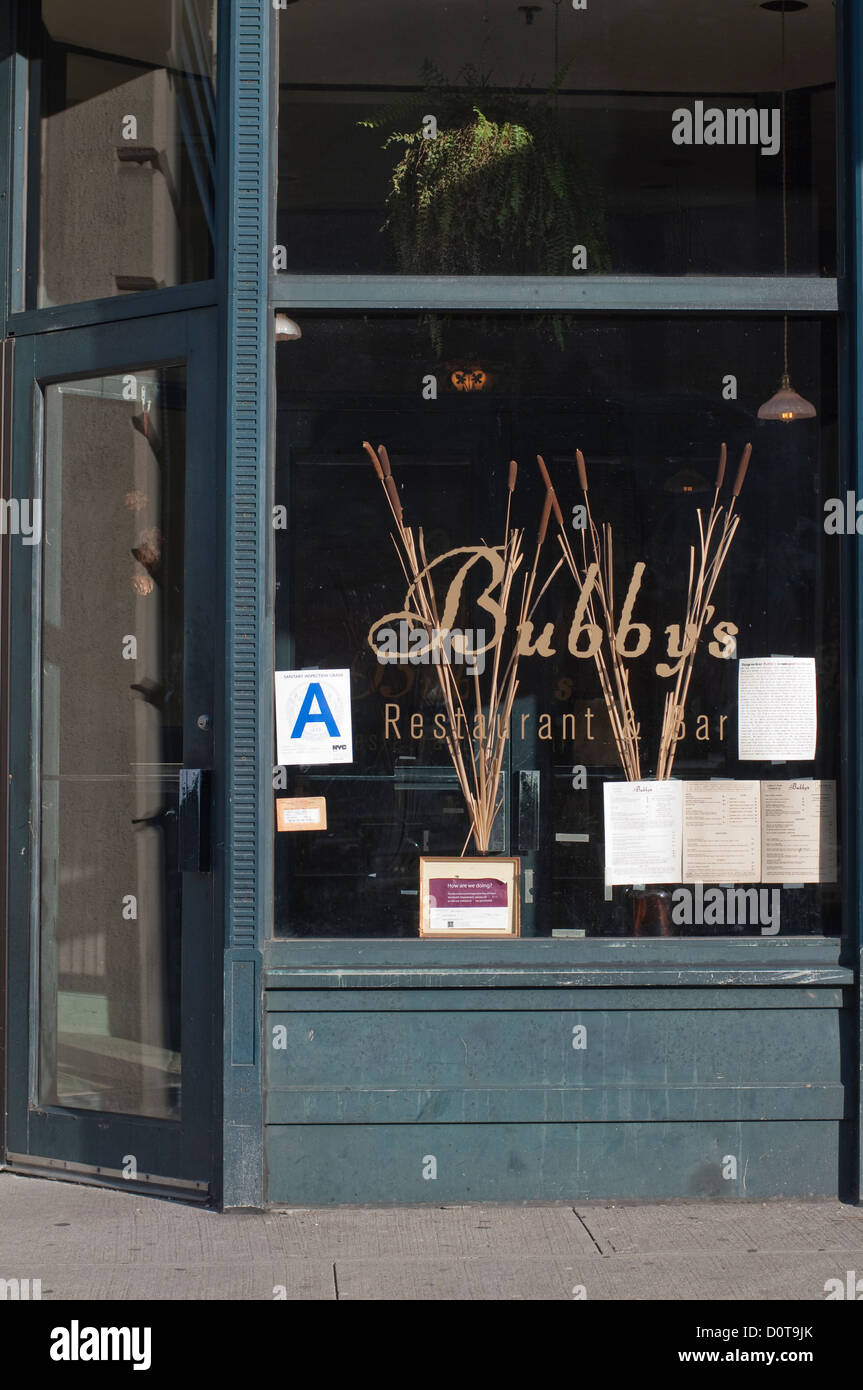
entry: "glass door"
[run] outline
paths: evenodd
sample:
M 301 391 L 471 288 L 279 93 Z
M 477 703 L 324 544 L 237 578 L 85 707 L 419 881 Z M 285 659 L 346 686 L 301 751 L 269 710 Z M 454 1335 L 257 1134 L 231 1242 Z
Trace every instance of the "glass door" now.
M 93 1169 L 102 1177 L 189 1185 L 205 1193 L 210 1181 L 214 935 L 208 836 L 213 729 L 214 535 L 212 360 L 213 326 L 207 312 L 23 339 L 15 345 L 15 486 L 32 499 L 33 533 L 12 554 L 11 926 L 14 1086 L 10 1094 L 9 1148 L 22 1160 Z

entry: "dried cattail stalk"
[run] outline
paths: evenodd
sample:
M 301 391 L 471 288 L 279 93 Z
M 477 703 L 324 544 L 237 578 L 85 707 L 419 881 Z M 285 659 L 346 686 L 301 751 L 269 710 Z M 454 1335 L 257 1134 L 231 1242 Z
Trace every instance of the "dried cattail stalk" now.
M 625 660 L 617 650 L 616 637 L 617 622 L 614 606 L 613 561 L 613 540 L 611 526 L 603 524 L 602 539 L 593 521 L 588 496 L 586 465 L 581 450 L 576 450 L 576 460 L 579 479 L 585 498 L 588 526 L 582 533 L 582 564 L 576 561 L 559 506 L 554 509 L 560 532 L 558 538 L 564 557 L 580 593 L 585 599 L 586 620 L 604 634 L 593 656 L 621 765 L 628 780 L 640 780 L 639 726 L 635 717 Z M 548 491 L 557 500 L 544 460 L 537 458 Z M 592 561 L 588 562 L 587 533 L 590 538 Z
M 552 500 L 553 494 L 547 491 L 545 498 L 538 536 L 538 544 L 542 545 L 546 537 L 548 525 L 552 509 Z
M 588 483 L 584 456 L 581 450 L 577 448 L 576 455 L 577 468 L 580 486 L 583 492 L 587 493 L 588 489 Z
M 720 455 L 715 486 L 717 492 L 721 490 L 724 480 L 726 468 L 727 454 L 727 448 L 725 442 L 721 446 Z
M 399 521 L 403 520 L 402 508 L 397 486 L 391 473 L 384 476 L 385 487 L 393 509 Z
M 478 670 L 474 669 L 475 720 L 469 719 L 449 656 L 434 667 L 449 723 L 445 739 L 472 827 L 462 850 L 463 855 L 472 835 L 478 851 L 487 853 L 494 824 L 503 803 L 498 793 L 514 701 L 518 686 L 518 664 L 521 653 L 520 637 L 524 623 L 531 621 L 536 605 L 563 562 L 559 560 L 534 599 L 541 551 L 554 501 L 547 491 L 532 568 L 524 577 L 515 638 L 507 663 L 503 666 L 500 643 L 495 647 L 488 701 L 484 701 Z M 422 527 L 415 538 L 411 528 L 405 526 L 400 498 L 384 446 L 376 451 L 365 442 L 397 527 L 393 539 L 408 586 L 405 605 L 417 626 L 429 632 L 440 631 L 441 623 L 431 569 L 426 555 Z M 498 600 L 502 612 L 509 617 L 515 578 L 523 563 L 523 532 L 509 528 L 510 508 L 517 475 L 517 463 L 512 461 L 509 468 L 505 539 L 497 549 L 504 560 Z M 471 728 L 480 730 L 480 738 L 472 739 Z
M 563 519 L 562 514 L 555 491 L 550 479 L 546 465 L 542 457 L 537 454 L 537 460 L 540 470 L 542 476 L 546 486 L 546 492 L 551 501 L 551 506 L 553 510 L 559 526 L 563 527 Z
M 382 467 L 377 454 L 368 441 L 363 441 L 363 447 L 371 458 L 378 480 L 383 481 L 384 475 Z
M 751 457 L 752 449 L 751 444 L 747 444 L 743 454 L 735 481 L 733 491 L 734 499 L 739 496 L 745 479 Z
M 673 691 L 667 694 L 664 711 L 657 768 L 657 780 L 666 780 L 671 776 L 679 731 L 684 722 L 686 703 L 697 650 L 708 615 L 712 613 L 711 598 L 741 518 L 733 514 L 735 503 L 745 479 L 752 453 L 752 444 L 747 444 L 743 452 L 736 476 L 732 498 L 727 511 L 717 503 L 725 472 L 726 448 L 722 445 L 715 495 L 705 524 L 700 508 L 697 512 L 700 547 L 700 560 L 697 575 L 694 570 L 694 549 L 690 553 L 690 571 L 684 627 L 683 649 Z

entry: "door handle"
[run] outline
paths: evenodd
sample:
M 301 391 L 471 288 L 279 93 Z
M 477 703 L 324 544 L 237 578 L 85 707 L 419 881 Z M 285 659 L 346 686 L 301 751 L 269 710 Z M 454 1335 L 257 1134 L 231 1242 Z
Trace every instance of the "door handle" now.
M 181 870 L 191 872 L 208 872 L 210 868 L 210 770 L 180 768 L 178 828 L 179 836 L 179 862 Z
M 518 772 L 517 813 L 516 838 L 517 842 L 517 853 L 530 853 L 539 851 L 540 790 L 540 773 L 537 769 Z

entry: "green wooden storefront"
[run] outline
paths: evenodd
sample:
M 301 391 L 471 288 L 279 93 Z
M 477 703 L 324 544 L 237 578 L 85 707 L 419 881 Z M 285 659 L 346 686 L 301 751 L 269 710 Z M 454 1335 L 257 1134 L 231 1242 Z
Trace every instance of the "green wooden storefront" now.
M 859 656 L 862 555 L 853 537 L 841 543 L 841 710 L 842 934 L 648 939 L 619 936 L 551 937 L 537 907 L 531 933 L 513 941 L 427 941 L 372 934 L 276 934 L 273 828 L 273 670 L 291 658 L 273 605 L 274 529 L 277 377 L 300 347 L 275 345 L 275 315 L 296 317 L 307 339 L 315 322 L 443 315 L 568 315 L 586 319 L 699 321 L 732 314 L 741 324 L 821 317 L 838 335 L 838 447 L 843 485 L 863 497 L 863 429 L 859 389 L 863 343 L 863 17 L 854 3 L 838 4 L 838 257 L 836 275 L 422 276 L 275 270 L 279 9 L 271 0 L 219 0 L 212 267 L 193 281 L 41 307 L 27 289 L 28 227 L 33 205 L 26 99 L 33 66 L 17 5 L 2 5 L 7 44 L 0 72 L 0 270 L 4 328 L 4 499 L 43 485 L 42 410 L 52 411 L 51 384 L 122 377 L 143 364 L 183 363 L 186 374 L 185 679 L 183 762 L 183 1111 L 178 1115 L 80 1109 L 40 1090 L 38 906 L 40 721 L 36 616 L 46 588 L 39 551 L 2 538 L 4 785 L 4 1162 L 11 1168 L 237 1206 L 712 1198 L 737 1202 L 830 1196 L 859 1201 L 861 1170 L 861 894 L 858 802 L 863 787 Z M 193 823 L 199 794 L 209 826 Z

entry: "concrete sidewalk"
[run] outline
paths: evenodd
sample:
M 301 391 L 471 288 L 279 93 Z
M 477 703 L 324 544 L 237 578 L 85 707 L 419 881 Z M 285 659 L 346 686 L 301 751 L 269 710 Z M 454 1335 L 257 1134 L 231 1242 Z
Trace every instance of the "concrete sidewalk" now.
M 208 1300 L 339 1299 L 572 1300 L 580 1287 L 588 1300 L 824 1300 L 826 1280 L 863 1279 L 863 1210 L 832 1202 L 753 1204 L 486 1206 L 294 1209 L 282 1211 L 218 1213 L 125 1192 L 1 1173 L 0 1178 L 0 1279 L 42 1279 L 42 1299 Z

